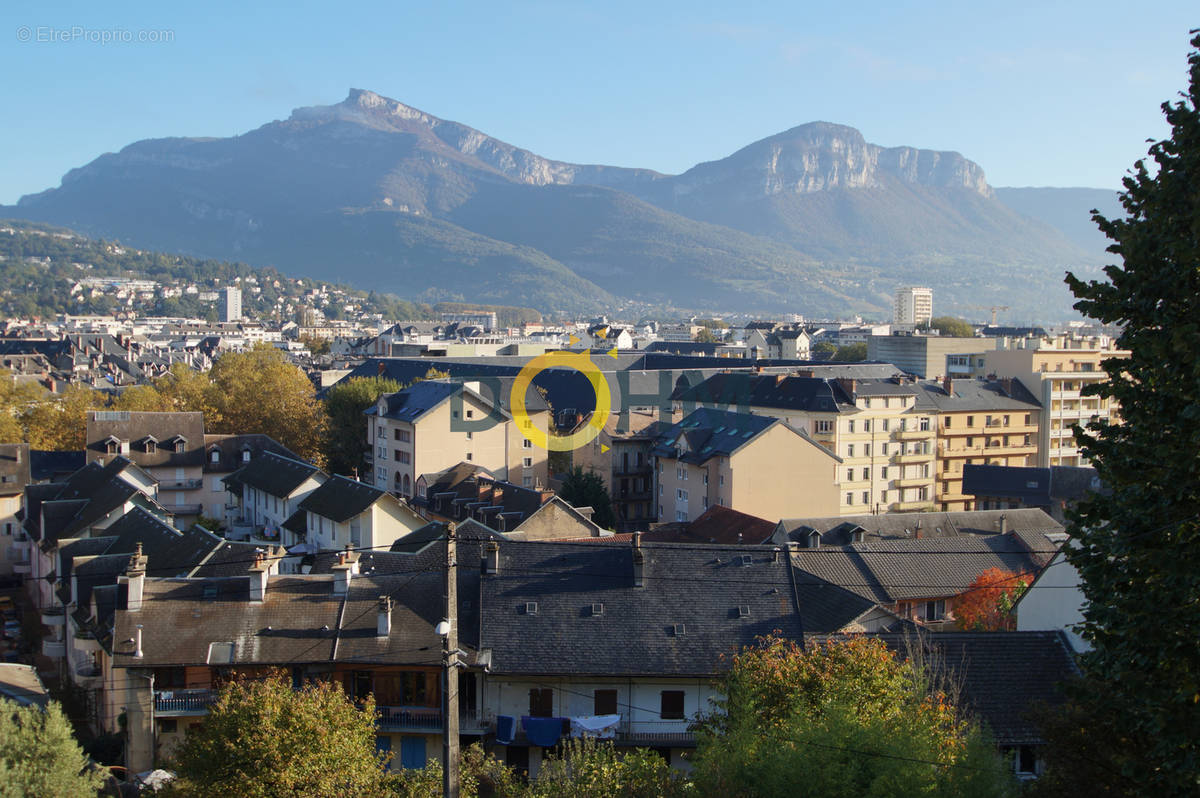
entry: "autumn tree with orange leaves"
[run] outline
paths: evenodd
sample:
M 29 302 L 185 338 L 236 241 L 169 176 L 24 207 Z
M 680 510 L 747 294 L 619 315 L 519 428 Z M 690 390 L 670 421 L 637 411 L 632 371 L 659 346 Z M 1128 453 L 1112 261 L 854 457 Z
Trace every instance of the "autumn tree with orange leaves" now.
M 1012 611 L 1016 602 L 1028 587 L 1029 583 L 1025 577 L 997 568 L 989 568 L 978 576 L 954 605 L 954 613 L 958 627 L 965 631 L 1010 631 L 1014 629 L 1016 618 Z

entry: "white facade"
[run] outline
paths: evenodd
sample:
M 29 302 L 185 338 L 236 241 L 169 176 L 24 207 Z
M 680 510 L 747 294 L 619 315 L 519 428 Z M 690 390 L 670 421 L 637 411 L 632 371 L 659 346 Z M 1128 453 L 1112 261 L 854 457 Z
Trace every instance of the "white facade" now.
M 929 323 L 932 318 L 932 289 L 925 287 L 907 286 L 898 288 L 895 295 L 893 324 L 897 327 L 909 329 Z
M 236 321 L 242 318 L 242 293 L 240 288 L 231 287 L 227 287 L 221 290 L 221 321 L 228 322 Z
M 1021 597 L 1016 607 L 1018 631 L 1062 631 L 1075 652 L 1080 653 L 1091 650 L 1091 644 L 1080 635 L 1075 626 L 1083 621 L 1083 610 L 1085 598 L 1080 587 L 1080 580 L 1077 569 L 1067 562 L 1061 550 Z

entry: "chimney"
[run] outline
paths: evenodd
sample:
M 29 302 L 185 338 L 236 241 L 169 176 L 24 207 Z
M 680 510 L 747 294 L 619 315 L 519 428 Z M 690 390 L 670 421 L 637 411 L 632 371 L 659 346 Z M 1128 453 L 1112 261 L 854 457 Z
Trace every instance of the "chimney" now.
M 923 537 L 922 520 L 918 517 L 915 527 L 915 537 L 920 540 Z
M 339 552 L 337 561 L 332 567 L 334 579 L 334 595 L 347 595 L 350 583 L 354 575 L 358 573 L 358 565 L 359 555 L 351 549 L 348 543 L 345 551 Z
M 998 521 L 999 533 L 1002 535 L 1008 533 L 1008 528 L 1007 517 L 1005 514 L 1001 514 Z
M 251 602 L 260 602 L 264 601 L 267 588 L 270 566 L 261 552 L 256 555 L 253 566 L 249 570 L 250 583 L 249 598 Z
M 143 601 L 145 577 L 148 558 L 143 554 L 142 543 L 137 542 L 135 552 L 131 557 L 127 569 L 123 578 L 127 586 L 127 593 L 126 610 L 132 612 L 141 611 Z
M 388 595 L 383 595 L 379 597 L 377 616 L 377 636 L 386 638 L 390 635 L 391 629 L 391 622 L 392 600 Z
M 488 542 L 485 549 L 485 557 L 483 573 L 488 574 L 498 574 L 500 567 L 500 548 L 498 542 L 493 540 Z
M 953 397 L 954 393 L 952 378 L 948 375 L 943 377 L 942 386 L 947 395 Z
M 633 561 L 633 578 L 635 587 L 644 587 L 644 553 L 641 548 L 641 533 L 636 531 L 632 533 Z
M 143 631 L 143 624 L 136 624 L 135 647 L 135 651 L 133 655 L 136 658 L 143 658 L 144 654 L 142 645 Z
M 846 394 L 850 397 L 851 401 L 855 401 L 857 392 L 856 389 L 856 380 L 851 378 L 839 377 L 835 379 L 836 381 Z

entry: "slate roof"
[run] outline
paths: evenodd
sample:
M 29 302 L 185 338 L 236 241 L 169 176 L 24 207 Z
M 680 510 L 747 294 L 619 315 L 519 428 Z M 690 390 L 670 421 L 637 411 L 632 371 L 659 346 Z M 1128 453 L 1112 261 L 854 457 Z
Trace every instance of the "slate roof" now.
M 167 515 L 159 505 L 120 476 L 124 471 L 138 467 L 119 455 L 103 466 L 95 462 L 89 463 L 67 478 L 65 482 L 30 486 L 26 493 L 27 515 L 26 528 L 45 550 L 51 547 L 61 538 L 73 537 L 130 500 L 146 508 L 155 508 Z
M 436 665 L 441 663 L 441 642 L 433 627 L 442 617 L 442 573 L 431 571 L 399 575 L 375 574 L 354 576 L 347 595 L 336 595 L 330 575 L 270 576 L 264 601 L 250 602 L 248 577 L 197 579 L 147 579 L 141 611 L 117 611 L 114 638 L 114 667 L 140 667 L 202 665 L 258 665 L 339 662 Z M 384 594 L 393 597 L 392 633 L 386 637 L 376 636 L 378 599 Z M 471 654 L 478 621 L 468 609 L 460 618 L 460 646 Z M 143 658 L 133 659 L 134 624 L 143 625 Z M 466 573 L 460 586 L 471 597 L 471 574 Z
M 264 453 L 269 452 L 293 460 L 302 461 L 301 457 L 267 435 L 261 434 L 204 434 L 205 459 L 204 464 L 204 473 L 218 473 L 235 471 L 244 465 L 243 451 L 250 450 L 252 460 Z M 213 464 L 211 455 L 214 450 L 219 451 L 219 462 Z
M 833 413 L 853 409 L 853 403 L 835 380 L 815 377 L 744 373 L 726 373 L 714 375 L 694 386 L 682 386 L 673 392 L 671 400 L 706 405 L 727 406 L 736 409 L 740 407 L 762 407 L 775 409 Z
M 31 450 L 30 454 L 31 470 L 31 477 L 34 482 L 41 482 L 58 479 L 63 479 L 86 465 L 86 458 L 83 451 L 59 451 Z
M 438 380 L 423 380 L 395 393 L 383 395 L 380 400 L 384 405 L 383 417 L 413 423 L 461 391 L 468 391 L 486 404 L 491 405 L 491 400 L 486 396 L 464 388 L 463 383 L 452 380 L 440 379 Z M 368 416 L 380 415 L 377 403 L 363 412 Z M 498 408 L 498 412 L 507 415 L 502 408 Z
M 642 539 L 647 542 L 710 543 L 730 545 L 745 544 L 760 544 L 768 541 L 775 529 L 777 523 L 719 505 L 713 505 L 693 521 L 681 524 L 667 524 L 654 528 L 643 534 Z
M 389 550 L 392 553 L 412 555 L 422 552 L 432 543 L 445 538 L 447 524 L 436 521 L 427 524 L 394 541 Z M 456 539 L 460 544 L 465 541 L 479 542 L 489 540 L 504 540 L 505 536 L 471 518 L 456 525 Z
M 803 571 L 793 569 L 794 588 L 800 612 L 802 627 L 806 636 L 829 635 L 839 633 L 879 606 L 877 602 L 858 593 L 825 581 Z M 895 616 L 891 631 L 900 631 L 913 625 L 909 622 Z
M 1103 493 L 1106 489 L 1100 481 L 1094 468 L 1082 467 L 1056 466 L 1045 468 L 966 464 L 963 469 L 963 492 L 969 495 L 1010 498 L 1035 507 L 1049 507 L 1056 501 L 1076 502 L 1095 492 Z
M 693 411 L 679 422 L 666 428 L 655 441 L 652 453 L 657 456 L 695 464 L 703 464 L 714 456 L 729 456 L 772 426 L 781 422 L 774 418 L 701 407 Z M 680 447 L 681 438 L 685 445 Z
M 779 526 L 785 539 L 776 538 L 775 543 L 792 542 L 807 543 L 808 534 L 814 529 L 821 533 L 821 545 L 843 545 L 852 542 L 851 534 L 856 527 L 864 530 L 866 539 L 912 539 L 918 537 L 954 537 L 962 535 L 990 535 L 999 533 L 1002 517 L 1009 531 L 1025 530 L 1052 533 L 1065 531 L 1062 526 L 1039 508 L 944 512 L 870 514 L 847 516 L 791 518 L 780 519 Z
M 1041 402 L 1024 387 L 1020 380 L 986 380 L 978 379 L 954 379 L 949 381 L 953 392 L 948 394 L 943 381 L 925 381 L 915 383 L 911 386 L 917 397 L 915 406 L 918 410 L 946 412 L 991 411 L 1028 412 L 1041 409 Z
M 960 632 L 925 634 L 919 638 L 925 649 L 933 654 L 932 661 L 961 683 L 960 703 L 989 727 L 998 746 L 1037 745 L 1045 742 L 1029 713 L 1040 704 L 1055 706 L 1064 702 L 1063 685 L 1080 674 L 1069 646 L 1060 632 Z M 904 638 L 894 635 L 878 635 L 902 654 L 908 644 Z
M 798 640 L 802 631 L 785 558 L 765 547 L 728 547 L 719 552 L 666 544 L 643 544 L 644 587 L 633 586 L 633 547 L 625 544 L 500 542 L 500 573 L 482 576 L 481 649 L 491 649 L 493 672 L 502 674 L 711 676 L 727 668 L 726 656 L 773 630 Z M 600 613 L 594 613 L 593 604 L 603 604 Z M 742 565 L 742 557 L 749 557 L 752 564 Z M 744 618 L 738 608 L 748 609 Z
M 244 485 L 252 487 L 269 495 L 280 497 L 287 497 L 297 490 L 308 478 L 324 473 L 314 465 L 268 451 L 253 459 L 232 474 L 222 479 L 226 485 L 234 489 Z
M 879 539 L 837 547 L 791 548 L 792 561 L 797 569 L 882 604 L 892 604 L 899 601 L 951 597 L 963 594 L 978 575 L 992 567 L 1023 576 L 1030 583 L 1050 559 L 1047 552 L 1031 552 L 1027 540 L 1016 534 L 1000 535 L 962 535 L 957 537 L 901 539 Z
M 86 426 L 86 453 L 89 460 L 109 457 L 105 443 L 110 436 L 129 443 L 128 451 L 121 454 L 143 468 L 165 466 L 194 466 L 202 464 L 204 455 L 204 417 L 200 411 L 173 412 L 126 411 L 88 411 Z M 168 447 L 168 443 L 179 436 L 186 439 L 185 450 L 179 453 Z M 139 443 L 150 437 L 158 442 L 153 451 L 146 451 Z
M 339 523 L 347 521 L 363 513 L 379 500 L 386 498 L 393 498 L 388 492 L 367 484 L 338 475 L 333 475 L 320 486 L 311 492 L 299 505 L 298 509 L 307 512 L 311 512 Z

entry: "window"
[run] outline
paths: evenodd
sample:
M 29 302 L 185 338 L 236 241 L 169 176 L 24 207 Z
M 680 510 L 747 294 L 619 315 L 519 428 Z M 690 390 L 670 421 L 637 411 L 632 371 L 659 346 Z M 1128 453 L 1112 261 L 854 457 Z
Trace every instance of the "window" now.
M 522 448 L 527 449 L 532 449 L 532 441 L 527 438 L 522 440 Z
M 862 504 L 870 504 L 870 495 L 868 491 L 862 491 Z
M 966 427 L 970 427 L 974 426 L 974 417 L 970 415 L 966 416 Z
M 1015 754 L 1014 763 L 1015 770 L 1018 775 L 1036 775 L 1037 771 L 1037 760 L 1036 749 L 1032 746 L 1025 745 L 1017 747 Z
M 658 488 L 658 492 L 661 497 L 664 493 L 663 489 L 663 485 L 659 482 Z
M 617 694 L 617 690 L 613 689 L 596 689 L 594 692 L 594 707 L 593 714 L 598 715 L 609 715 L 618 713 Z
M 470 462 L 473 458 L 473 453 L 469 452 L 467 452 L 465 459 Z
M 967 436 L 965 446 L 970 449 L 974 444 L 974 440 L 972 436 Z
M 471 431 L 467 431 L 466 434 L 466 439 L 468 440 L 472 440 L 473 438 L 473 432 Z
M 880 454 L 883 456 L 887 456 L 888 452 L 888 443 L 884 442 L 880 444 Z
M 683 489 L 677 489 L 677 499 L 681 501 L 688 501 L 688 492 Z
M 854 479 L 854 470 L 852 468 L 847 469 L 846 476 L 846 480 L 851 483 Z
M 472 409 L 467 409 L 466 412 L 466 418 L 470 419 L 474 417 L 474 410 Z
M 1031 414 L 1026 414 L 1025 417 L 1024 424 L 1028 426 L 1032 424 L 1032 418 Z
M 890 420 L 886 418 L 882 420 L 882 430 L 887 433 L 890 429 Z
M 675 522 L 688 522 L 687 512 L 682 510 L 677 510 L 675 516 Z
M 871 406 L 871 399 L 872 398 L 868 397 L 864 399 L 864 407 L 866 408 L 870 408 Z M 886 402 L 884 406 L 886 407 Z
M 550 688 L 532 688 L 529 694 L 529 715 L 533 717 L 553 717 L 553 690 Z
M 382 438 L 386 437 L 385 427 L 381 424 L 377 426 L 377 433 L 376 438 Z
M 833 420 L 821 419 L 816 422 L 816 433 L 831 433 L 833 430 Z
M 244 463 L 250 461 L 251 457 L 251 451 L 248 449 L 244 449 L 242 452 L 242 460 Z
M 869 419 L 864 419 L 862 424 L 862 428 L 863 432 L 870 432 L 871 428 L 871 423 Z
M 930 419 L 927 417 L 921 417 L 919 420 L 919 431 L 928 431 L 930 428 Z
M 945 600 L 937 600 L 925 602 L 923 618 L 928 621 L 943 620 L 945 612 Z
M 706 470 L 703 474 L 703 483 L 706 487 L 707 486 L 709 482 L 708 472 Z
M 847 457 L 854 457 L 854 448 L 855 450 L 854 444 L 847 444 Z
M 210 462 L 215 464 L 220 462 L 220 451 L 217 449 L 213 449 L 210 455 Z
M 871 454 L 871 450 L 872 448 L 870 443 L 864 443 L 863 446 L 863 456 L 869 457 Z
M 855 433 L 855 422 L 852 418 L 848 423 L 848 433 Z
M 948 429 L 952 427 L 952 417 L 946 416 L 944 419 L 943 424 L 944 428 Z
M 160 733 L 169 734 L 177 733 L 177 719 L 173 718 L 159 718 L 159 729 Z
M 862 480 L 870 480 L 870 470 L 867 466 L 862 469 Z
M 724 486 L 725 482 L 725 477 L 723 474 L 719 476 L 719 484 L 720 486 Z
M 220 477 L 214 477 L 211 482 L 211 491 L 214 493 L 218 493 L 224 490 Z
M 847 492 L 845 496 L 845 505 L 854 505 L 853 493 Z
M 524 457 L 522 463 L 523 467 L 528 468 L 532 467 L 533 461 L 532 457 Z
M 702 497 L 702 507 L 703 509 L 707 509 L 709 507 L 709 503 L 707 495 L 706 495 Z
M 665 690 L 661 692 L 661 698 L 660 717 L 665 720 L 672 719 L 676 719 L 681 720 L 685 718 L 684 709 L 684 699 L 685 695 L 684 691 L 678 690 Z

